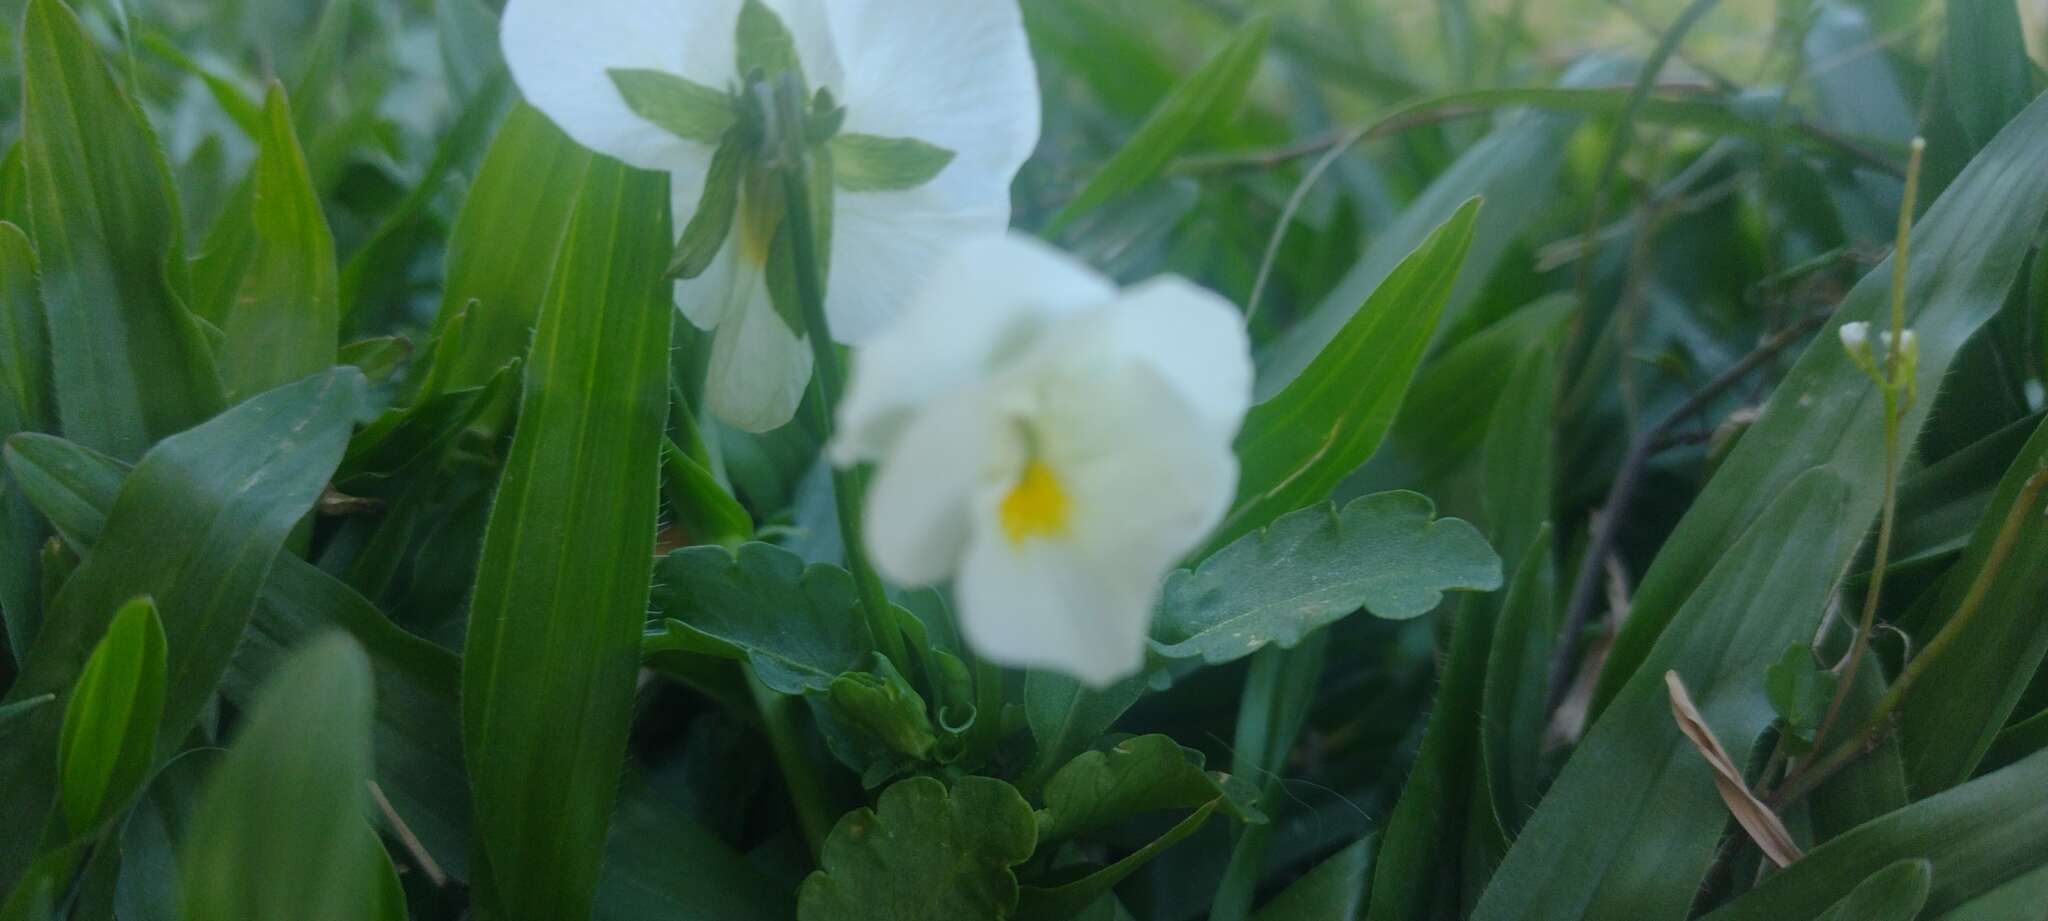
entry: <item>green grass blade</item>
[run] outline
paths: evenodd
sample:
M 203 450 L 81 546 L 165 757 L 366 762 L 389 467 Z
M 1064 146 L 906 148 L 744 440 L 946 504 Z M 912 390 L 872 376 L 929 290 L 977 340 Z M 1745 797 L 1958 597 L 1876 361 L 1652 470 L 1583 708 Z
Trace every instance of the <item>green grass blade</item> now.
M 599 160 L 591 168 L 560 253 L 528 361 L 519 420 L 489 523 L 471 607 L 463 675 L 463 731 L 480 845 L 495 890 L 484 895 L 505 919 L 571 919 L 589 914 L 625 745 L 650 586 L 660 447 L 668 409 L 666 378 L 672 308 L 663 274 L 668 253 L 668 198 L 663 178 Z
M 253 703 L 237 737 L 201 795 L 181 857 L 181 899 L 185 919 L 293 918 L 303 921 L 355 921 L 379 917 L 381 846 L 367 826 L 373 688 L 369 659 L 352 640 L 331 633 L 307 645 L 284 664 Z
M 1199 129 L 1227 120 L 1238 110 L 1263 58 L 1271 22 L 1256 17 L 1239 26 L 1227 44 L 1161 101 L 1131 138 L 1049 223 L 1047 233 L 1055 236 L 1080 217 L 1157 177 Z
M 167 639 L 168 686 L 155 748 L 160 756 L 176 750 L 219 679 L 252 613 L 257 595 L 293 526 L 309 511 L 341 458 L 362 390 L 361 375 L 353 369 L 337 369 L 257 397 L 188 432 L 171 437 L 153 448 L 127 479 L 104 521 L 104 536 L 90 548 L 49 609 L 48 619 L 7 701 L 48 693 L 67 696 L 93 646 L 121 604 L 142 594 L 157 599 Z M 57 708 L 44 708 L 10 727 L 0 748 L 0 806 L 30 824 L 53 804 Z M 0 879 L 13 880 L 33 836 L 0 836 Z
M 1889 309 L 1891 262 L 1873 268 L 1836 310 L 1835 319 L 1789 372 L 1760 419 L 1744 436 L 1671 535 L 1638 586 L 1627 623 L 1616 638 L 1594 698 L 1597 711 L 1629 681 L 1705 575 L 1781 489 L 1810 468 L 1826 465 L 1838 471 L 1850 486 L 1850 522 L 1872 521 L 1880 506 L 1883 458 L 1880 395 L 1839 345 L 1834 330 L 1840 323 L 1871 320 Z M 2037 100 L 1969 165 L 1927 212 L 1914 231 L 1906 296 L 1907 322 L 1920 342 L 1918 401 L 1900 427 L 1901 442 L 1911 444 L 1927 420 L 1935 394 L 1959 349 L 2002 307 L 2023 266 L 2033 233 L 2048 213 L 2048 175 L 2039 152 L 2048 148 L 2048 99 Z M 1813 558 L 1815 568 L 1833 571 L 1845 566 L 1854 542 L 1842 542 L 1833 558 Z
M 72 836 L 91 835 L 100 823 L 117 815 L 140 789 L 152 766 L 152 748 L 162 710 L 166 679 L 165 637 L 154 602 L 145 596 L 122 606 L 89 658 L 69 698 L 58 749 L 61 799 Z
M 186 276 L 178 205 L 167 168 L 147 122 L 110 73 L 78 19 L 58 0 L 31 0 L 23 33 L 24 121 L 23 148 L 33 235 L 41 260 L 43 295 L 48 309 L 56 401 L 63 429 L 71 439 L 126 459 L 138 458 L 155 441 L 203 420 L 223 408 L 222 388 L 208 342 L 183 300 Z
M 231 394 L 246 395 L 265 391 L 334 366 L 338 347 L 337 276 L 334 245 L 304 156 L 293 130 L 292 114 L 281 87 L 273 84 L 266 98 L 262 122 L 261 149 L 252 172 L 248 213 L 227 218 L 246 221 L 252 250 L 229 301 L 220 308 L 220 323 L 227 342 L 221 353 L 221 374 Z

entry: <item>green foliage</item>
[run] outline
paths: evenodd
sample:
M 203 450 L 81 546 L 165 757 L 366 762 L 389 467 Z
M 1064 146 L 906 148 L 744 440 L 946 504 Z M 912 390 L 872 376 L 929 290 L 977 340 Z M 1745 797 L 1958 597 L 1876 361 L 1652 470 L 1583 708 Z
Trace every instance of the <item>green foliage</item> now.
M 1340 510 L 1330 504 L 1291 513 L 1263 531 L 1240 538 L 1192 569 L 1171 575 L 1154 626 L 1154 651 L 1170 658 L 1198 657 L 1211 664 L 1233 661 L 1274 643 L 1284 648 L 1363 607 L 1380 618 L 1415 618 L 1437 607 L 1446 591 L 1486 591 L 1501 585 L 1501 561 L 1472 526 L 1457 519 L 1436 519 L 1433 503 L 1416 493 L 1392 492 L 1356 499 Z
M 72 834 L 83 837 L 124 808 L 140 788 L 153 763 L 152 747 L 163 708 L 166 679 L 166 655 L 163 628 L 152 600 L 140 598 L 123 605 L 92 652 L 68 698 L 58 748 L 58 777 L 64 814 Z
M 1435 332 L 1440 313 L 1465 256 L 1480 209 L 1476 199 L 1466 203 L 1387 277 L 1310 365 L 1280 393 L 1252 408 L 1236 446 L 1243 465 L 1236 504 L 1214 540 L 1218 546 L 1295 510 L 1322 501 L 1341 479 L 1370 458 L 1392 425 L 1422 357 Z
M 836 567 L 816 564 L 806 567 L 799 556 L 768 544 L 746 543 L 732 553 L 716 547 L 687 548 L 671 554 L 656 565 L 654 607 L 668 618 L 666 640 L 690 651 L 747 659 L 763 683 L 782 694 L 827 691 L 836 677 L 855 668 L 874 648 L 864 619 L 858 615 L 851 577 Z
M 669 226 L 663 178 L 600 160 L 585 179 L 540 316 L 520 402 L 520 416 L 488 523 L 470 611 L 463 664 L 463 736 L 481 852 L 490 872 L 483 899 L 507 919 L 572 917 L 587 914 L 594 897 L 616 776 L 624 753 L 649 588 L 648 544 L 656 519 L 659 450 L 668 402 L 666 359 L 672 310 L 661 280 Z M 537 789 L 559 790 L 563 795 L 536 802 Z
M 58 0 L 30 0 L 22 34 L 24 91 L 22 157 L 49 325 L 53 387 L 63 431 L 75 441 L 129 460 L 140 456 L 151 443 L 206 418 L 223 407 L 221 380 L 199 320 L 188 309 L 178 200 L 152 130 L 106 66 L 76 16 Z
M 194 812 L 183 857 L 180 890 L 185 918 L 239 918 L 284 917 L 334 921 L 389 917 L 380 907 L 389 865 L 367 823 L 370 731 L 373 690 L 369 663 L 362 650 L 344 637 L 329 635 L 315 640 L 284 663 L 252 705 L 240 737 L 214 772 Z
M 967 776 L 949 788 L 933 778 L 911 778 L 885 789 L 874 809 L 858 808 L 839 820 L 825 844 L 819 868 L 806 879 L 799 894 L 798 917 L 804 921 L 871 919 L 878 921 L 933 921 L 973 917 L 1005 917 L 1015 908 L 1020 890 L 1012 868 L 1030 858 L 1036 838 L 1030 808 L 1013 787 L 995 779 Z
M 830 469 L 831 406 L 814 395 L 782 431 L 745 435 L 704 413 L 711 337 L 672 313 L 674 277 L 715 285 L 741 207 L 779 213 L 782 178 L 744 96 L 790 78 L 807 109 L 813 209 L 836 291 L 862 277 L 879 234 L 981 168 L 978 148 L 893 124 L 972 97 L 971 80 L 904 86 L 864 43 L 898 28 L 952 39 L 953 3 L 872 19 L 749 0 L 723 21 L 732 67 L 699 84 L 637 58 L 609 75 L 623 105 L 707 156 L 697 212 L 673 214 L 666 181 L 585 149 L 516 95 L 492 1 L 0 0 L 0 920 L 1010 918 L 1023 921 L 2030 918 L 2048 901 L 2048 635 L 2038 611 L 2048 573 L 2039 495 L 2048 363 L 2048 110 L 2011 1 L 1603 4 L 1264 4 L 1233 0 L 1019 1 L 1042 101 L 1043 136 L 1009 195 L 1011 222 L 1127 286 L 1174 272 L 1245 307 L 1257 372 L 1228 517 L 1160 584 L 1141 673 L 1106 687 L 999 664 L 945 586 L 865 585 L 839 534 L 869 471 Z M 1887 320 L 1908 140 L 1928 141 L 1902 305 L 1918 346 L 1917 401 L 1886 445 L 1878 392 L 1836 341 L 1843 323 Z M 1707 762 L 1674 725 L 1664 672 L 1677 671 L 1743 783 L 1783 819 L 1805 856 L 1764 869 Z M 767 252 L 768 296 L 802 329 L 792 236 Z M 1876 560 L 1889 454 L 1897 456 L 1897 528 Z M 1881 589 L 1868 653 L 1845 656 L 1872 584 Z
M 1120 195 L 1126 195 L 1157 176 L 1199 128 L 1228 119 L 1237 111 L 1263 58 L 1271 22 L 1256 17 L 1238 28 L 1227 43 L 1161 101 L 1126 143 L 1050 221 L 1048 230 L 1055 233 Z

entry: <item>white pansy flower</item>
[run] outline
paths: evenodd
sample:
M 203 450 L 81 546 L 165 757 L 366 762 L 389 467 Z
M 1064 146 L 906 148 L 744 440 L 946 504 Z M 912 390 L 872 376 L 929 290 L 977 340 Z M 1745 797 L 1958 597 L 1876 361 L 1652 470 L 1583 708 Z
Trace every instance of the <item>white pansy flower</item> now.
M 1004 229 L 1009 219 L 1009 186 L 1039 138 L 1040 106 L 1035 73 L 1015 0 L 510 0 L 503 19 L 502 40 L 511 73 L 525 97 L 579 143 L 638 167 L 670 172 L 679 238 L 701 210 L 711 214 L 710 245 L 693 261 L 679 251 L 678 305 L 694 324 L 714 333 L 707 397 L 712 412 L 740 428 L 762 432 L 788 422 L 804 392 L 813 360 L 798 311 L 777 302 L 763 269 L 777 254 L 783 197 L 744 136 L 786 72 L 813 106 L 805 132 L 822 162 L 833 166 L 830 224 L 821 230 L 829 275 L 825 311 L 836 339 L 859 343 L 889 323 L 936 259 L 959 238 Z M 734 155 L 721 171 L 712 167 L 721 150 Z
M 1141 669 L 1150 618 L 1166 572 L 1200 544 L 1224 514 L 1234 494 L 1238 467 L 1231 446 L 1251 400 L 1252 366 L 1240 315 L 1224 299 L 1176 278 L 1160 278 L 1123 291 L 1071 258 L 1021 236 L 993 236 L 962 245 L 944 260 L 897 326 L 858 350 L 832 450 L 836 463 L 878 463 L 865 510 L 869 554 L 882 574 L 903 584 L 927 584 L 953 576 L 963 635 L 981 656 L 1009 666 L 1053 668 L 1100 687 Z
M 2030 57 L 2043 69 L 2048 69 L 2048 0 L 2017 0 L 2026 49 Z

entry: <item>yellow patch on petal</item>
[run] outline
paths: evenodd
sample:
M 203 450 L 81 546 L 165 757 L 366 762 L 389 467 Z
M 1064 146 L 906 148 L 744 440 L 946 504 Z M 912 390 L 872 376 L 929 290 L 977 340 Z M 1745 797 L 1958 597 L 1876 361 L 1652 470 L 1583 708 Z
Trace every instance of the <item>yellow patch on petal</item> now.
M 1042 462 L 1033 459 L 1000 505 L 999 512 L 1002 529 L 1014 545 L 1032 538 L 1055 536 L 1066 531 L 1070 509 L 1068 497 L 1057 477 L 1049 467 Z

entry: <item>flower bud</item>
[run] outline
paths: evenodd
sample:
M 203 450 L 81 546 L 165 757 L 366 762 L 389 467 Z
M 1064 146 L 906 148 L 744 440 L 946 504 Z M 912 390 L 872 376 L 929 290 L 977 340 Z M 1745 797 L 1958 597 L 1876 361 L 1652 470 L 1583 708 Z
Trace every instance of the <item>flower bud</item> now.
M 1872 351 L 1869 339 L 1870 323 L 1861 321 L 1842 324 L 1837 331 L 1843 347 L 1856 365 L 1867 373 L 1876 374 L 1877 363 Z

